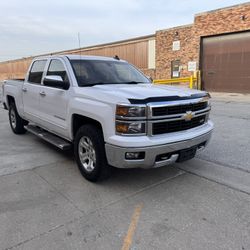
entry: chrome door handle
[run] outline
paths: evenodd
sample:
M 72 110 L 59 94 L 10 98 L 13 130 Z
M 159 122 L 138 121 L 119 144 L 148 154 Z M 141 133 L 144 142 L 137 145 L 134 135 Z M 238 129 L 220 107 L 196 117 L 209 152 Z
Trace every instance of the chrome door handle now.
M 23 93 L 24 92 L 27 92 L 27 88 L 22 88 Z
M 41 96 L 46 96 L 46 93 L 43 91 L 39 93 Z

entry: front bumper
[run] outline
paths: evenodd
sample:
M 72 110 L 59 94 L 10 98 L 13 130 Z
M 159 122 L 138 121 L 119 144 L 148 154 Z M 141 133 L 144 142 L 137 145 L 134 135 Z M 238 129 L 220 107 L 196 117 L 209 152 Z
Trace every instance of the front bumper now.
M 109 165 L 119 168 L 155 168 L 171 164 L 177 161 L 179 156 L 179 151 L 185 149 L 191 148 L 197 146 L 197 150 L 203 149 L 206 146 L 210 139 L 212 134 L 213 127 L 212 125 L 210 131 L 196 137 L 189 139 L 171 143 L 149 147 L 123 147 L 115 146 L 110 144 L 106 144 L 105 146 L 107 158 Z M 126 160 L 125 156 L 127 152 L 143 152 L 145 155 L 143 159 L 131 160 Z M 159 159 L 159 156 L 163 155 L 167 154 L 170 156 Z

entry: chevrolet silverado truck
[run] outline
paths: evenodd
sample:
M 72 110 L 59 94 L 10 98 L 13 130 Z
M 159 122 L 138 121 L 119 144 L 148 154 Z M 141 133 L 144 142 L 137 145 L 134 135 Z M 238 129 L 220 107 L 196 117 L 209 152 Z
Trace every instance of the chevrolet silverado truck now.
M 24 80 L 5 80 L 3 86 L 3 105 L 9 112 L 9 120 L 11 128 L 15 134 L 24 134 L 27 130 L 63 150 L 73 147 L 77 164 L 81 173 L 86 179 L 94 182 L 109 176 L 111 167 L 124 168 L 155 168 L 178 162 L 182 162 L 193 158 L 197 152 L 206 146 L 212 134 L 213 124 L 209 119 L 209 113 L 211 108 L 210 96 L 207 92 L 177 87 L 153 84 L 151 80 L 132 65 L 125 61 L 118 58 L 72 55 L 59 55 L 37 58 L 33 60 Z

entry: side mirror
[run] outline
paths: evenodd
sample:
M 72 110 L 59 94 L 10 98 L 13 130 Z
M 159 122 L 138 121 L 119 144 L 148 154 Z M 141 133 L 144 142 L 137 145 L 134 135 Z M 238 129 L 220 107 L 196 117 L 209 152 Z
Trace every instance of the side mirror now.
M 43 81 L 44 85 L 47 86 L 58 88 L 65 89 L 66 91 L 69 87 L 69 83 L 65 81 L 63 81 L 62 77 L 57 75 L 49 75 L 45 77 Z

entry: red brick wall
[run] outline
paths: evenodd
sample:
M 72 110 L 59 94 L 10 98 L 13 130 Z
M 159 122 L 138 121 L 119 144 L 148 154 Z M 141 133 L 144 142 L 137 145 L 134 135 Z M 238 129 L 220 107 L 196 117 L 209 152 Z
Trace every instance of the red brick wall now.
M 194 24 L 189 26 L 184 26 L 166 30 L 158 31 L 156 33 L 156 79 L 171 78 L 171 61 L 173 60 L 180 59 L 182 67 L 181 76 L 183 77 L 191 75 L 191 72 L 186 72 L 188 61 L 197 61 L 197 67 L 199 67 L 200 45 L 201 37 L 248 30 L 250 31 L 250 3 L 240 5 L 199 14 L 195 16 Z M 181 46 L 179 51 L 172 51 L 172 45 L 174 40 L 180 40 Z M 242 21 L 242 16 L 246 17 Z M 177 31 L 179 35 L 175 35 Z
M 200 37 L 208 36 L 226 33 L 238 32 L 248 30 L 250 30 L 250 3 L 239 5 L 230 8 L 222 9 L 201 14 L 195 16 L 193 34 L 196 38 L 194 45 L 197 52 L 197 59 L 198 61 L 200 50 L 199 52 L 200 44 Z M 244 20 L 242 20 L 242 16 L 246 16 Z
M 193 25 L 188 25 L 190 26 L 185 26 L 166 30 L 158 31 L 156 33 L 156 78 L 160 79 L 167 78 L 171 78 L 171 61 L 175 60 L 180 59 L 182 67 L 181 76 L 188 76 L 191 74 L 187 70 L 187 65 L 188 61 L 193 61 L 196 56 L 195 52 L 193 51 L 193 47 L 194 39 L 192 34 L 193 32 Z M 181 41 L 180 42 L 180 50 L 174 52 L 172 48 L 173 42 L 177 40 Z
M 141 69 L 142 72 L 147 76 L 152 77 L 150 78 L 155 79 L 156 75 L 155 74 L 155 69 Z

